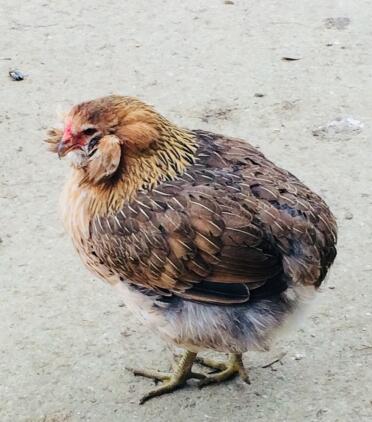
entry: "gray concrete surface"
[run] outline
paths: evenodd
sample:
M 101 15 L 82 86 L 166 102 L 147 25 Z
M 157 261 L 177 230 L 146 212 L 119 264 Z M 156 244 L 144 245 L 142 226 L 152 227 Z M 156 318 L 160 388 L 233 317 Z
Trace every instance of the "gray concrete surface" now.
M 201 1 L 93 1 L 0 0 L 0 308 L 0 421 L 259 421 L 372 421 L 372 303 L 372 224 L 371 219 L 372 197 L 371 143 L 372 131 L 372 9 L 369 1 L 238 1 L 228 5 L 223 0 Z M 75 102 L 114 92 L 140 96 L 177 123 L 193 128 L 205 128 L 249 139 L 271 158 L 293 172 L 325 197 L 338 217 L 340 236 L 338 258 L 328 281 L 299 327 L 278 340 L 271 352 L 246 354 L 245 361 L 251 369 L 252 386 L 244 386 L 239 380 L 199 391 L 193 386 L 139 407 L 138 397 L 152 386 L 150 381 L 135 378 L 123 369 L 127 364 L 167 368 L 171 356 L 164 344 L 131 316 L 108 286 L 94 279 L 80 264 L 58 219 L 58 197 L 68 168 L 47 152 L 41 141 L 48 126 L 55 124 L 57 113 Z M 365 126 L 349 130 L 348 136 L 332 131 L 324 136 L 313 136 L 313 131 L 340 117 L 350 116 Z M 10 81 L 7 72 L 15 67 L 28 75 L 23 82 Z M 261 367 L 285 351 L 283 361 L 265 369 Z M 282 57 L 300 58 L 296 61 L 282 61 Z

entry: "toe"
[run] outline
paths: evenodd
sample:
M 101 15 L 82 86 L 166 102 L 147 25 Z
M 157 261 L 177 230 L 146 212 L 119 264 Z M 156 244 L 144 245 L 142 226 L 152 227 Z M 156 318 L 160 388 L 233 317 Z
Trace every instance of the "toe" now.
M 135 368 L 131 368 L 127 367 L 126 369 L 131 372 L 136 376 L 140 376 L 156 380 L 157 381 L 166 381 L 170 379 L 172 375 L 172 374 L 169 373 L 156 370 L 146 369 Z
M 238 371 L 241 379 L 246 383 L 250 385 L 251 383 L 249 376 L 245 368 L 244 367 L 240 367 Z
M 217 361 L 213 359 L 201 357 L 197 357 L 195 360 L 195 362 L 199 364 L 208 368 L 219 370 L 225 370 L 226 368 L 226 364 L 225 362 Z
M 173 378 L 171 380 L 165 383 L 161 386 L 150 391 L 141 398 L 139 403 L 142 404 L 152 398 L 157 397 L 161 395 L 170 393 L 184 386 L 186 382 L 182 382 L 177 379 Z
M 238 372 L 232 368 L 229 368 L 225 370 L 211 375 L 206 375 L 205 378 L 200 381 L 199 380 L 198 387 L 200 389 L 206 386 L 211 384 L 223 382 L 228 380 L 236 376 Z

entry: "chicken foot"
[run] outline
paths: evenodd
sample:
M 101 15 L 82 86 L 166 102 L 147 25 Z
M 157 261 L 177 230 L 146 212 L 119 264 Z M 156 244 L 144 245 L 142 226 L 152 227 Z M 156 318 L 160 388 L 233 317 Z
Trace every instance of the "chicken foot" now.
M 206 367 L 217 370 L 217 372 L 207 375 L 199 381 L 198 386 L 200 388 L 213 383 L 219 383 L 230 379 L 238 375 L 240 376 L 242 380 L 248 384 L 250 384 L 250 381 L 247 370 L 245 368 L 242 359 L 242 354 L 238 354 L 230 353 L 229 358 L 226 362 L 217 361 L 212 359 L 200 357 L 195 357 L 195 362 Z
M 156 370 L 126 368 L 136 376 L 141 376 L 153 379 L 156 381 L 161 381 L 162 385 L 152 390 L 143 396 L 140 400 L 140 404 L 144 403 L 148 400 L 154 397 L 173 392 L 175 390 L 183 387 L 188 379 L 194 378 L 202 380 L 205 376 L 204 374 L 194 373 L 191 369 L 197 354 L 186 350 L 180 358 L 173 372 L 164 372 Z

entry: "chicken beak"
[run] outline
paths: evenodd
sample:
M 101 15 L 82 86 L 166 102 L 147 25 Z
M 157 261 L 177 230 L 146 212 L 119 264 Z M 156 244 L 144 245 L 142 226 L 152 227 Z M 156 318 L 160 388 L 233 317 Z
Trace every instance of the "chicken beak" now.
M 57 150 L 58 156 L 60 159 L 66 155 L 70 150 L 74 148 L 74 144 L 71 137 L 67 139 L 61 138 L 63 139 L 59 142 Z

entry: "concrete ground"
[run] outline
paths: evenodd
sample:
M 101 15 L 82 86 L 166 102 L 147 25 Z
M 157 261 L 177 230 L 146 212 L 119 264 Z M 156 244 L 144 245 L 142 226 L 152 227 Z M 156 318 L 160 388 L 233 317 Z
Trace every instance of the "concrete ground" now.
M 372 421 L 372 171 L 371 167 L 372 147 L 372 10 L 369 1 L 232 1 L 95 1 L 1 0 L 0 5 L 0 278 L 0 421 L 58 422 L 67 421 L 336 421 Z M 204 128 L 248 139 L 279 164 L 288 169 L 325 197 L 339 221 L 339 254 L 330 277 L 298 328 L 278 340 L 269 354 L 248 353 L 244 360 L 250 368 L 252 386 L 245 386 L 238 380 L 199 391 L 195 385 L 139 406 L 138 397 L 152 387 L 151 381 L 135 378 L 123 368 L 127 365 L 167 368 L 171 354 L 159 338 L 137 323 L 111 290 L 84 270 L 64 233 L 58 217 L 58 199 L 68 167 L 46 151 L 42 142 L 47 128 L 55 124 L 57 114 L 76 102 L 111 93 L 134 95 L 148 101 L 169 118 L 191 128 Z M 27 75 L 23 81 L 11 81 L 7 72 L 15 68 Z M 262 368 L 284 352 L 281 362 Z

